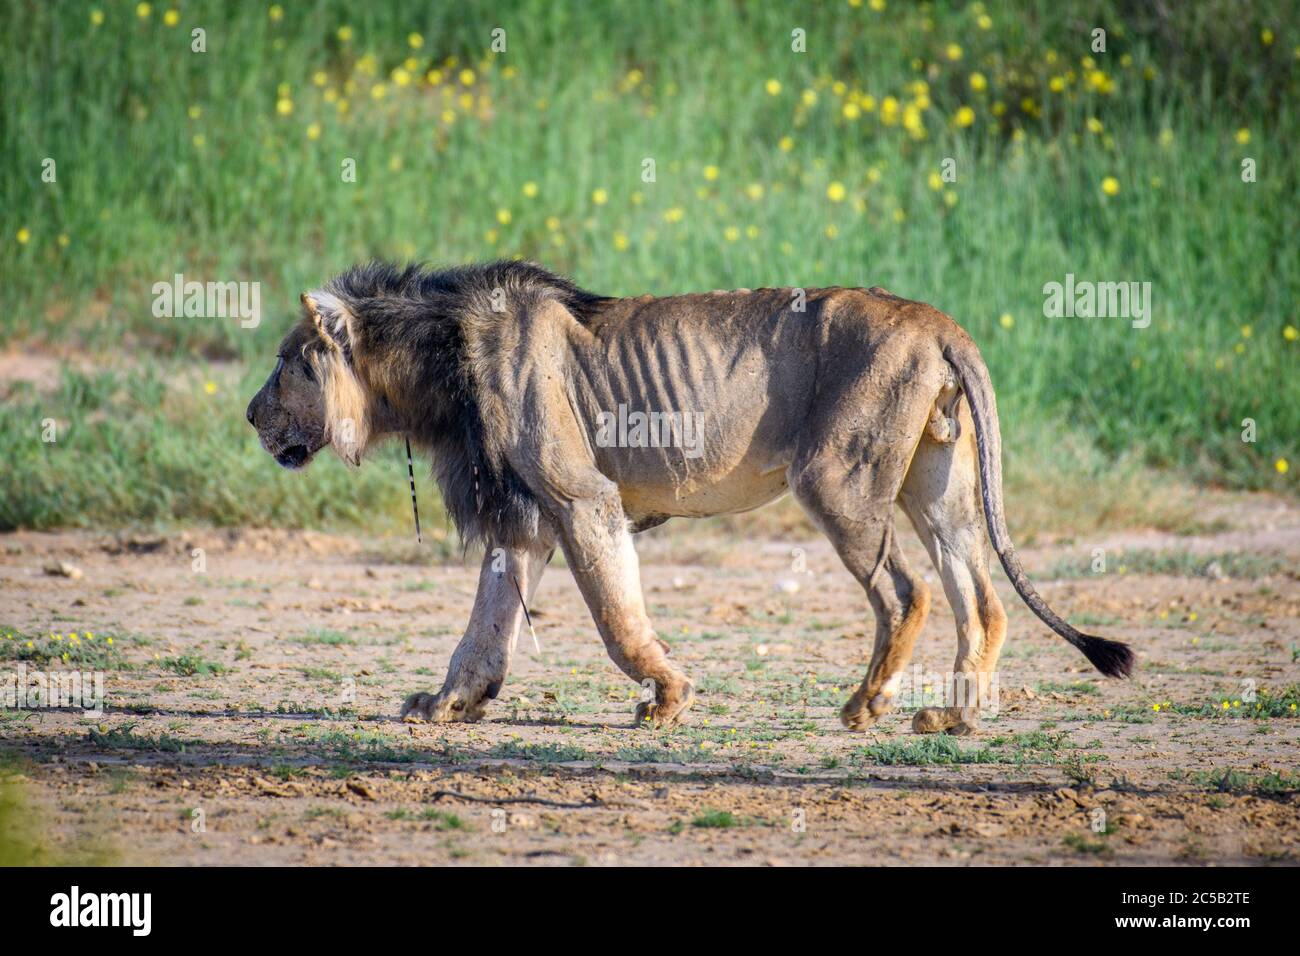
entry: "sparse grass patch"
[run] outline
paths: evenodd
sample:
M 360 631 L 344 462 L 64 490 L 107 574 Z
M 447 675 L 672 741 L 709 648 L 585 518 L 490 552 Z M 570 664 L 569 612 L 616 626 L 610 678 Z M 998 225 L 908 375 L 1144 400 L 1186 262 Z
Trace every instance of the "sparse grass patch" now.
M 219 676 L 227 672 L 228 668 L 223 664 L 205 659 L 197 655 L 182 655 L 177 657 L 162 658 L 159 662 L 159 666 L 178 675 L 187 677 L 194 676 Z
M 1145 549 L 1131 549 L 1107 556 L 1107 573 L 1159 575 L 1186 577 L 1223 577 L 1249 580 L 1281 574 L 1293 576 L 1300 574 L 1290 562 L 1279 556 L 1249 552 L 1225 552 L 1202 554 L 1184 550 L 1160 551 Z M 1092 557 L 1063 558 L 1045 572 L 1045 578 L 1062 579 L 1097 577 L 1092 568 Z

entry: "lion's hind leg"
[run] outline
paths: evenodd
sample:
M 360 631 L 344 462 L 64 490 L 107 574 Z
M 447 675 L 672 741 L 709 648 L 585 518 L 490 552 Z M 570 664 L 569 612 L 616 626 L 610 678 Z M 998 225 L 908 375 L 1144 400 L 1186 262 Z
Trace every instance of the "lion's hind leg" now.
M 876 636 L 871 662 L 864 680 L 842 709 L 841 720 L 849 729 L 864 730 L 891 708 L 930 606 L 929 588 L 908 564 L 894 536 L 894 508 L 916 442 L 926 427 L 936 391 L 923 377 L 907 377 L 891 389 L 875 389 L 865 382 L 844 392 L 826 416 L 814 416 L 822 425 L 808 433 L 805 453 L 797 456 L 789 475 L 791 491 L 816 525 L 827 535 L 844 564 L 864 588 L 876 617 Z
M 991 580 L 987 557 L 989 546 L 979 495 L 979 477 L 973 428 L 968 411 L 963 402 L 957 412 L 958 440 L 943 442 L 925 438 L 915 453 L 899 501 L 915 527 L 941 577 L 945 593 L 956 620 L 958 647 L 952 674 L 945 681 L 945 706 L 920 709 L 913 718 L 913 729 L 920 733 L 946 732 L 961 735 L 978 730 L 978 716 L 995 704 L 997 662 L 1006 632 L 1006 616 Z

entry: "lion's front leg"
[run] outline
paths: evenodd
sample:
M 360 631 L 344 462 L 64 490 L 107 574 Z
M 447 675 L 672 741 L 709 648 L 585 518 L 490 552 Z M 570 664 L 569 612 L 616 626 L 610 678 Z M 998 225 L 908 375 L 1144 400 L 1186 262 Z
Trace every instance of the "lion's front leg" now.
M 569 502 L 559 520 L 567 560 L 613 662 L 643 688 L 643 699 L 636 712 L 636 724 L 649 723 L 662 727 L 674 727 L 694 700 L 694 686 L 667 657 L 668 645 L 657 637 L 646 613 L 640 581 L 638 561 L 616 487 L 604 481 L 590 497 Z
M 483 714 L 488 701 L 497 697 L 507 675 L 512 654 L 525 619 L 520 593 L 530 602 L 552 551 L 551 545 L 539 543 L 530 549 L 491 548 L 485 553 L 472 614 L 463 637 L 453 653 L 443 686 L 436 694 L 416 693 L 409 696 L 402 705 L 401 718 L 436 722 L 477 721 Z

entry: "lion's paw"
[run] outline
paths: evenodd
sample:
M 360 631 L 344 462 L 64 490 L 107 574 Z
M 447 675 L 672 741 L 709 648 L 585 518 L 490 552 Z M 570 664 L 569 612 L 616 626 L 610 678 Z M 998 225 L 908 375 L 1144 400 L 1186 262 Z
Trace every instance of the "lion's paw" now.
M 639 727 L 648 725 L 662 729 L 671 729 L 680 723 L 681 718 L 694 701 L 695 694 L 693 686 L 689 681 L 683 681 L 681 685 L 674 688 L 664 690 L 657 701 L 643 701 L 637 705 L 634 720 L 634 726 Z
M 409 722 L 447 723 L 452 722 L 475 722 L 483 716 L 484 706 L 482 701 L 470 705 L 457 695 L 445 695 L 441 692 L 437 694 L 419 693 L 410 694 L 405 700 L 400 713 L 400 719 Z
M 978 730 L 978 723 L 973 714 L 965 712 L 959 708 L 944 708 L 932 707 L 919 710 L 914 716 L 912 726 L 913 732 L 923 734 L 945 732 L 954 736 L 965 736 L 973 734 Z

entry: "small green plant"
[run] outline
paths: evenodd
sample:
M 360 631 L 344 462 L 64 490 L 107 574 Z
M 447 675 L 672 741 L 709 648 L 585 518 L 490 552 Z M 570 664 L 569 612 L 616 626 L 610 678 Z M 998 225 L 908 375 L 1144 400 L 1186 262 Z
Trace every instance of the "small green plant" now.
M 162 668 L 173 672 L 181 676 L 218 676 L 225 673 L 229 669 L 219 662 L 209 661 L 197 655 L 183 655 L 178 657 L 164 658 L 158 663 Z
M 704 829 L 720 829 L 737 827 L 743 825 L 730 811 L 720 810 L 707 810 L 692 819 L 691 826 Z

